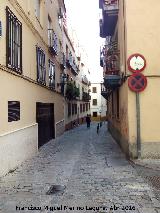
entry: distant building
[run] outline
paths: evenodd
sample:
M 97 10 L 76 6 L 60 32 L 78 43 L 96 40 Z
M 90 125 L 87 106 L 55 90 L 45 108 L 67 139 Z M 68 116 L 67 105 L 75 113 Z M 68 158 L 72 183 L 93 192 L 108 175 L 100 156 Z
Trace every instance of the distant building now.
M 106 116 L 107 110 L 106 100 L 101 94 L 101 83 L 91 83 L 91 114 L 92 120 L 98 121 L 102 120 L 106 120 Z

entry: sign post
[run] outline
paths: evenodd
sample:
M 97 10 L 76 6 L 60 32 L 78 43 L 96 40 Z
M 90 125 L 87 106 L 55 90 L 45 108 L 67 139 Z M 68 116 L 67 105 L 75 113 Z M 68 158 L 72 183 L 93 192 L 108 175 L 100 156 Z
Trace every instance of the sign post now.
M 146 88 L 147 84 L 147 79 L 144 75 L 139 72 L 141 72 L 145 69 L 146 65 L 146 61 L 144 57 L 140 54 L 137 53 L 132 55 L 128 58 L 127 65 L 128 63 L 128 68 L 133 74 L 129 77 L 128 81 L 128 85 L 131 90 L 135 92 L 136 92 L 136 109 L 137 127 L 137 157 L 140 158 L 141 156 L 141 134 L 140 117 L 140 99 L 139 92 L 141 92 Z

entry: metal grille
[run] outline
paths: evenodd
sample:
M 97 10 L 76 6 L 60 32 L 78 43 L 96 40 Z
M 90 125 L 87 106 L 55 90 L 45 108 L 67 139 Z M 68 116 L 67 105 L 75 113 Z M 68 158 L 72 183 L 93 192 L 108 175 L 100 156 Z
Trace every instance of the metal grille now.
M 46 85 L 46 76 L 45 61 L 45 56 L 44 52 L 40 47 L 36 47 L 37 61 L 37 82 L 39 82 L 41 84 Z
M 8 122 L 16 121 L 20 120 L 20 102 L 18 101 L 8 101 Z
M 21 73 L 22 71 L 22 24 L 8 7 L 6 7 L 6 45 L 6 51 L 7 57 L 6 64 L 7 62 L 7 67 L 11 68 L 17 72 Z
M 55 88 L 55 65 L 50 59 L 49 61 L 49 86 L 53 91 Z

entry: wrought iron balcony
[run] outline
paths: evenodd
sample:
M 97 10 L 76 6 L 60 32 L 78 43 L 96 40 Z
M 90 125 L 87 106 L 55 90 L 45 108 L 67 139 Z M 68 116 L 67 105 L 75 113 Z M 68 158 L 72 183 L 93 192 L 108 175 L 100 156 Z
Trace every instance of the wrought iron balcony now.
M 118 10 L 119 12 L 118 5 L 118 0 L 100 0 L 100 7 L 102 10 L 102 19 L 100 19 L 100 35 L 103 39 L 104 38 L 107 36 L 112 36 L 114 33 L 118 17 Z
M 61 53 L 61 57 L 60 62 L 61 68 L 64 69 L 66 68 L 66 57 L 64 53 Z
M 54 55 L 58 55 L 58 39 L 54 31 L 52 30 L 54 29 L 48 29 L 48 39 L 49 49 L 50 53 Z
M 70 52 L 66 61 L 66 64 L 68 68 L 72 68 L 73 62 L 73 60 L 72 53 Z
M 101 87 L 101 94 L 107 101 L 109 97 L 112 93 L 112 90 L 104 88 L 102 89 Z
M 119 75 L 105 75 L 104 78 L 104 84 L 106 88 L 115 89 L 121 86 L 121 76 Z
M 86 76 L 85 74 L 82 78 L 82 83 L 86 85 L 89 85 L 89 82 L 87 77 Z
M 75 62 L 75 61 L 74 59 L 71 67 L 71 70 L 74 75 L 78 75 L 78 71 L 77 66 Z
M 83 92 L 82 96 L 82 100 L 87 102 L 91 100 L 91 95 L 90 97 L 89 93 L 85 92 Z

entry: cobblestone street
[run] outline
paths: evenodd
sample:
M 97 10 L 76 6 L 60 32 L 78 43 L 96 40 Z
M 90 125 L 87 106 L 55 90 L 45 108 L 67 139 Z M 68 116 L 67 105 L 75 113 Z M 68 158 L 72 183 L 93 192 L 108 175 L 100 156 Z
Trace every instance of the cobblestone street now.
M 21 166 L 4 177 L 0 181 L 0 212 L 4 213 L 27 212 L 96 212 L 107 213 L 115 212 L 120 213 L 124 212 L 145 213 L 160 213 L 160 204 L 150 185 L 139 174 L 135 168 L 127 161 L 116 143 L 112 138 L 108 132 L 105 123 L 100 130 L 99 135 L 96 132 L 96 123 L 93 123 L 90 129 L 86 129 L 86 124 L 64 133 L 64 135 L 44 145 L 40 150 L 39 154 L 33 158 L 27 161 Z M 57 185 L 64 186 L 61 191 L 56 191 L 50 195 L 48 191 L 52 185 Z

